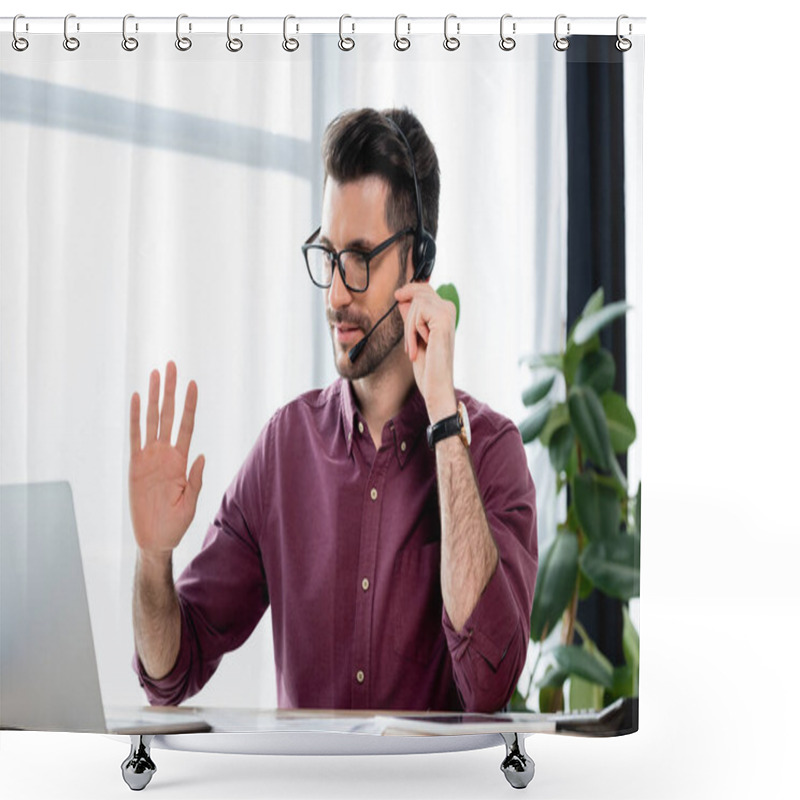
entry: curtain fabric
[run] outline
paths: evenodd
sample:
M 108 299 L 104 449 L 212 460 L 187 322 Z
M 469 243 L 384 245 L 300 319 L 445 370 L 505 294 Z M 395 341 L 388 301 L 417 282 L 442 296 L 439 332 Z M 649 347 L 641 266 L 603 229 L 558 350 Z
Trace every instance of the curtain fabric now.
M 198 382 L 199 402 L 191 455 L 206 454 L 205 480 L 194 523 L 175 555 L 175 574 L 195 555 L 224 491 L 262 427 L 276 409 L 307 389 L 328 384 L 335 376 L 321 292 L 307 279 L 300 244 L 320 224 L 322 185 L 320 141 L 327 122 L 344 109 L 407 106 L 421 119 L 438 151 L 442 176 L 437 260 L 432 283 L 454 282 L 462 299 L 455 360 L 456 384 L 518 422 L 525 415 L 520 395 L 530 379 L 520 357 L 561 348 L 567 323 L 567 62 L 548 36 L 527 36 L 511 53 L 498 49 L 496 37 L 476 36 L 454 53 L 443 50 L 440 37 L 416 37 L 409 52 L 397 52 L 386 35 L 361 35 L 353 52 L 340 51 L 337 36 L 306 37 L 297 52 L 285 53 L 273 37 L 253 37 L 238 54 L 226 51 L 224 34 L 199 38 L 187 52 L 176 51 L 172 34 L 149 34 L 131 54 L 119 48 L 119 35 L 92 34 L 73 54 L 65 51 L 58 36 L 40 38 L 23 54 L 3 47 L 0 65 L 0 201 L 2 205 L 0 256 L 0 483 L 69 480 L 73 490 L 103 695 L 108 704 L 137 704 L 143 699 L 130 667 L 133 645 L 130 606 L 135 550 L 127 504 L 128 404 L 134 390 L 145 396 L 149 371 L 176 360 L 180 403 L 189 378 Z M 244 647 L 226 657 L 217 675 L 193 703 L 266 707 L 277 704 L 268 614 Z M 538 497 L 541 552 L 559 519 L 555 482 L 545 451 L 528 448 Z

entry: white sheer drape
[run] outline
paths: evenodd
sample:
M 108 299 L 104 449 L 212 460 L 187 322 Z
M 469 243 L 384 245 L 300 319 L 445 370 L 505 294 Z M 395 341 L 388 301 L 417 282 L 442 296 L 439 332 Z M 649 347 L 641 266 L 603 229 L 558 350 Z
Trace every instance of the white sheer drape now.
M 565 66 L 548 36 L 534 37 L 511 53 L 501 52 L 494 37 L 476 38 L 455 54 L 444 52 L 439 38 L 416 37 L 410 51 L 398 54 L 387 36 L 361 36 L 354 52 L 340 52 L 336 37 L 319 37 L 286 54 L 272 37 L 251 40 L 240 54 L 226 52 L 224 35 L 200 39 L 184 54 L 175 49 L 173 35 L 149 35 L 134 54 L 121 50 L 118 36 L 93 35 L 74 53 L 65 52 L 58 36 L 40 38 L 24 55 L 2 48 L 0 311 L 0 482 L 69 480 L 73 489 L 103 694 L 107 703 L 142 702 L 131 668 L 130 598 L 135 550 L 127 506 L 128 404 L 133 390 L 146 395 L 148 372 L 176 360 L 181 396 L 190 377 L 198 382 L 200 399 L 192 454 L 205 453 L 207 464 L 197 517 L 175 557 L 176 572 L 196 553 L 222 494 L 262 426 L 279 405 L 334 378 L 320 292 L 308 281 L 298 247 L 319 222 L 321 182 L 319 144 L 326 122 L 345 108 L 407 106 L 419 116 L 437 148 L 443 176 L 435 285 L 452 280 L 460 292 L 462 304 L 456 358 L 456 383 L 518 421 L 524 412 L 519 397 L 528 377 L 517 361 L 522 354 L 558 349 L 564 318 L 566 191 Z M 264 706 L 276 705 L 268 617 L 243 649 L 228 657 L 197 703 Z M 543 534 L 554 517 L 554 493 L 545 458 L 533 458 Z

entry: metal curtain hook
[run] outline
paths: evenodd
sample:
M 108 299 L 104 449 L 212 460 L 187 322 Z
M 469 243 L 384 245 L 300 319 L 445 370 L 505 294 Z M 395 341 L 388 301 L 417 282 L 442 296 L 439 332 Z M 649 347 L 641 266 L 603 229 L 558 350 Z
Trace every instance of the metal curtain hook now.
M 231 33 L 231 24 L 234 19 L 239 19 L 238 15 L 230 15 L 227 21 L 227 37 L 226 48 L 231 52 L 237 52 L 242 49 L 243 43 L 241 39 L 237 38 L 232 38 Z
M 500 39 L 499 46 L 502 50 L 507 51 L 513 50 L 516 46 L 516 42 L 514 38 L 507 36 L 505 36 L 504 29 L 505 20 L 513 18 L 511 14 L 503 14 L 500 20 Z M 516 34 L 516 24 L 512 22 L 512 32 Z
M 22 52 L 28 48 L 29 44 L 28 40 L 18 35 L 17 30 L 17 20 L 26 18 L 22 14 L 14 16 L 12 26 L 12 46 L 17 52 Z
M 186 51 L 192 47 L 192 40 L 189 38 L 181 35 L 180 28 L 180 23 L 181 19 L 188 18 L 188 14 L 179 14 L 176 20 L 176 40 L 175 44 L 176 48 L 182 51 Z M 191 30 L 191 25 L 189 29 Z
M 283 39 L 282 46 L 285 51 L 289 52 L 293 52 L 297 50 L 299 46 L 299 41 L 295 38 L 289 38 L 287 34 L 288 32 L 288 21 L 296 19 L 293 15 L 288 15 L 284 18 L 283 27 Z M 299 26 L 295 29 L 299 31 Z
M 460 46 L 460 40 L 456 37 L 449 36 L 448 31 L 449 19 L 457 19 L 456 14 L 449 14 L 445 17 L 444 24 L 444 38 L 443 47 L 449 51 L 456 51 Z M 460 23 L 456 22 L 456 33 L 460 33 Z
M 394 25 L 395 36 L 394 47 L 399 51 L 406 51 L 411 45 L 410 39 L 406 37 L 399 37 L 399 19 L 407 19 L 407 16 L 400 14 L 395 19 L 395 27 Z M 407 23 L 407 32 L 410 33 L 410 23 Z
M 341 50 L 345 51 L 349 51 L 353 49 L 355 45 L 354 40 L 350 37 L 344 37 L 343 32 L 343 24 L 345 19 L 353 19 L 349 14 L 343 14 L 339 20 L 339 40 L 338 45 Z M 353 33 L 355 30 L 355 24 L 351 22 Z
M 621 21 L 624 19 L 629 19 L 627 15 L 621 15 L 617 18 L 616 29 L 617 40 L 615 43 L 616 48 L 621 52 L 625 52 L 631 49 L 632 45 L 632 41 L 630 39 L 626 38 L 621 35 Z M 628 27 L 629 36 L 632 32 L 632 26 L 629 22 Z
M 554 41 L 553 45 L 556 50 L 562 52 L 568 49 L 570 43 L 568 39 L 559 35 L 558 26 L 559 28 L 559 20 L 568 18 L 564 14 L 560 14 L 555 17 L 554 28 Z M 568 21 L 567 26 L 567 36 L 570 36 L 570 24 Z
M 122 48 L 129 52 L 136 50 L 140 44 L 137 39 L 128 35 L 127 30 L 127 21 L 134 18 L 133 14 L 128 14 L 123 17 L 122 30 L 122 42 L 121 44 Z
M 66 50 L 71 51 L 77 50 L 80 45 L 80 41 L 75 37 L 69 36 L 68 29 L 68 22 L 70 18 L 75 18 L 76 14 L 66 14 L 64 21 L 64 40 L 63 45 Z

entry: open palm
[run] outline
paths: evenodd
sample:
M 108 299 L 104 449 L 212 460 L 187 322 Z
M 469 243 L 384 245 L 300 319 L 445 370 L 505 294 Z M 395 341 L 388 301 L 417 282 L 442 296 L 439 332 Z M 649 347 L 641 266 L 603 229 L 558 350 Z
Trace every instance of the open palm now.
M 187 477 L 188 454 L 192 436 L 197 402 L 197 385 L 191 380 L 187 389 L 183 413 L 175 445 L 171 445 L 171 439 L 175 407 L 175 394 L 177 371 L 174 362 L 169 362 L 166 369 L 163 404 L 159 415 L 159 395 L 160 375 L 156 369 L 150 375 L 145 441 L 142 448 L 140 422 L 140 401 L 138 393 L 132 395 L 130 413 L 130 431 L 131 453 L 129 472 L 129 496 L 131 517 L 136 540 L 140 550 L 154 554 L 169 552 L 178 545 L 193 519 L 202 482 L 204 459 L 201 455 L 195 460 Z

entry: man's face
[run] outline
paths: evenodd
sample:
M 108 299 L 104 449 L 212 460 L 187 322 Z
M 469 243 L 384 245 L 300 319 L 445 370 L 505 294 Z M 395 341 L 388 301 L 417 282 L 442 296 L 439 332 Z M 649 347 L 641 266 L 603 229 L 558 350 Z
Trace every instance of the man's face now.
M 334 272 L 331 287 L 325 291 L 327 321 L 331 329 L 334 359 L 337 370 L 343 378 L 355 380 L 375 372 L 402 339 L 404 328 L 401 313 L 396 308 L 377 328 L 354 363 L 349 360 L 349 350 L 363 338 L 394 302 L 394 291 L 408 280 L 411 268 L 400 269 L 399 259 L 405 242 L 401 239 L 371 260 L 369 268 L 369 288 L 363 293 L 351 292 L 343 283 L 337 268 Z M 355 181 L 340 183 L 329 177 L 326 182 L 323 200 L 322 222 L 319 241 L 337 252 L 346 248 L 354 248 L 368 252 L 396 233 L 387 227 L 385 209 L 389 188 L 384 180 L 375 175 Z

